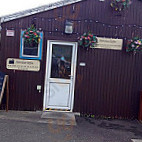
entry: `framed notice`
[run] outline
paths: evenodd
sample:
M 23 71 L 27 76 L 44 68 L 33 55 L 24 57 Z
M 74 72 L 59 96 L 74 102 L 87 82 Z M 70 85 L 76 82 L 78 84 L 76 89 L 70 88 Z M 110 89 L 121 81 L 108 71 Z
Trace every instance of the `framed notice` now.
M 13 30 L 6 30 L 6 36 L 14 37 L 15 33 L 15 31 Z
M 43 38 L 43 34 L 44 33 L 40 32 L 40 42 L 36 45 L 28 46 L 25 44 L 24 43 L 24 38 L 23 37 L 24 31 L 21 31 L 20 44 L 20 58 L 25 59 L 41 60 L 42 56 L 42 50 Z

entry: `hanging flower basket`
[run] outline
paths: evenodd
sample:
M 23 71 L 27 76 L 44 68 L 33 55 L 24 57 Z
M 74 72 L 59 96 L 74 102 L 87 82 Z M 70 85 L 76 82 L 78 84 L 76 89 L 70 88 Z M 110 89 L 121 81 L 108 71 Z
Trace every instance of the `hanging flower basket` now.
M 38 47 L 38 45 L 40 41 L 40 32 L 38 31 L 37 30 L 34 26 L 33 24 L 32 26 L 25 31 L 23 35 L 24 41 L 24 46 L 27 47 Z
M 127 52 L 134 52 L 134 54 L 139 51 L 142 51 L 142 39 L 138 38 L 140 37 L 135 37 L 132 39 L 127 41 L 126 53 Z
M 112 0 L 111 4 L 110 4 L 112 8 L 116 11 L 122 11 L 126 9 L 130 6 L 131 2 L 131 0 Z
M 78 42 L 79 46 L 84 48 L 87 49 L 91 47 L 94 47 L 96 45 L 97 41 L 97 40 L 96 36 L 89 32 L 90 33 L 85 33 L 80 37 L 79 38 Z

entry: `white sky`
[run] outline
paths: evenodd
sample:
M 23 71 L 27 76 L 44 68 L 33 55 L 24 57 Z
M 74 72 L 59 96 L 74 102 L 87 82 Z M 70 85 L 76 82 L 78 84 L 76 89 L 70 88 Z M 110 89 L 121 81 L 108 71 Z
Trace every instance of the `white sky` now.
M 52 3 L 53 3 L 61 0 L 1 0 L 0 9 L 0 16 L 4 16 L 6 15 L 13 14 L 13 13 L 25 10 L 33 8 L 44 5 Z

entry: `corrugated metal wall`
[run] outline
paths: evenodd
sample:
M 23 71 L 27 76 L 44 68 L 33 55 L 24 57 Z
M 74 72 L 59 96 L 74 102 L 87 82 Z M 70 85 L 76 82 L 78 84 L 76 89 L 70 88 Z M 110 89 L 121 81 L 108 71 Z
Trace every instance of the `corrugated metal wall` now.
M 38 14 L 8 22 L 2 24 L 2 48 L 0 54 L 0 70 L 6 72 L 10 77 L 10 109 L 23 110 L 41 110 L 43 103 L 46 56 L 47 40 L 52 39 L 68 41 L 76 41 L 79 36 L 85 32 L 91 31 L 96 35 L 102 37 L 124 38 L 124 43 L 123 50 L 121 51 L 98 49 L 90 49 L 87 51 L 83 49 L 78 49 L 78 57 L 76 82 L 75 93 L 74 111 L 90 114 L 94 114 L 97 116 L 104 116 L 128 118 L 137 118 L 138 114 L 139 98 L 139 92 L 142 88 L 142 76 L 141 72 L 142 68 L 142 57 L 141 53 L 134 55 L 125 52 L 126 39 L 131 38 L 134 36 L 138 36 L 142 37 L 142 22 L 141 18 L 142 8 L 141 10 L 142 2 L 134 0 L 131 6 L 124 12 L 120 13 L 114 12 L 110 6 L 110 0 L 102 2 L 93 0 L 87 0 L 82 2 L 59 8 Z M 29 27 L 33 20 L 36 24 L 37 28 L 41 28 L 44 34 L 43 55 L 41 62 L 41 68 L 40 72 L 15 71 L 6 69 L 6 59 L 10 57 L 19 58 L 20 42 L 20 30 Z M 71 19 L 74 23 L 74 33 L 71 35 L 64 35 L 64 24 L 66 19 Z M 15 37 L 5 37 L 6 29 L 15 29 Z M 36 85 L 42 84 L 42 92 L 38 93 L 36 90 Z M 85 62 L 87 66 L 83 67 L 78 66 L 80 62 Z

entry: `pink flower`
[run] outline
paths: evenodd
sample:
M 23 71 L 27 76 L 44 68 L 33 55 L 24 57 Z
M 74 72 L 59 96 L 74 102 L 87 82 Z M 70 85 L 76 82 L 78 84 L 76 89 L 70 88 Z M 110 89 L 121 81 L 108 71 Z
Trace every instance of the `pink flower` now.
M 38 33 L 34 33 L 35 37 L 37 34 Z
M 90 40 L 90 37 L 88 35 L 88 40 Z
M 25 38 L 31 38 L 27 35 L 25 35 Z

